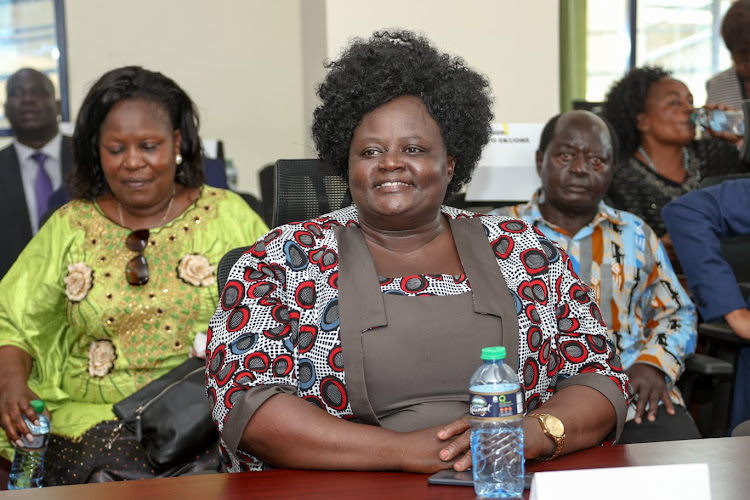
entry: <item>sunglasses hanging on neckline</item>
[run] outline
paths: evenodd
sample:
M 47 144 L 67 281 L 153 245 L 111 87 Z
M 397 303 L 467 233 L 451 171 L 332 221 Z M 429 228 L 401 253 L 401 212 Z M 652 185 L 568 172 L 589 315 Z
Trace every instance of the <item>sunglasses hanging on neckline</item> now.
M 150 231 L 147 229 L 133 230 L 126 238 L 126 248 L 139 253 L 135 256 L 127 263 L 125 270 L 125 275 L 128 283 L 133 286 L 141 286 L 146 284 L 149 280 L 149 270 L 148 263 L 143 253 L 148 245 Z

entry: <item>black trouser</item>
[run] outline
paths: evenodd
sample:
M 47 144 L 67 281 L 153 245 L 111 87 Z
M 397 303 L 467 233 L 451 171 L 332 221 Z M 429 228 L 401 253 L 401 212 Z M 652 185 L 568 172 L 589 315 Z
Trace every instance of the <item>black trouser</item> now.
M 648 421 L 644 415 L 642 423 L 638 424 L 633 420 L 626 422 L 618 444 L 696 439 L 703 438 L 692 418 L 685 408 L 674 404 L 675 415 L 669 415 L 663 405 L 659 405 L 655 422 Z

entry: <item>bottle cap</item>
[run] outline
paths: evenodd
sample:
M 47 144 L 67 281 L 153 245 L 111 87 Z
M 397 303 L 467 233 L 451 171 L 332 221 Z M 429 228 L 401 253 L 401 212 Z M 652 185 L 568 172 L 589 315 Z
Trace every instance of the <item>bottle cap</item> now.
M 503 346 L 495 346 L 493 347 L 487 347 L 482 349 L 481 354 L 481 360 L 494 360 L 505 359 L 506 355 L 506 348 Z
M 30 401 L 30 403 L 32 407 L 37 414 L 42 414 L 40 413 L 44 412 L 45 407 L 45 403 L 41 400 L 35 399 Z

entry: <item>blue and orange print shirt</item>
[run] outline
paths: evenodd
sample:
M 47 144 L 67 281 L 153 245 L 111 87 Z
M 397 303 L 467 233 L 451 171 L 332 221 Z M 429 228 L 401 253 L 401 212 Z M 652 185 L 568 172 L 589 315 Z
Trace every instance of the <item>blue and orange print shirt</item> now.
M 614 209 L 602 202 L 596 215 L 589 224 L 573 235 L 544 219 L 539 207 L 544 195 L 539 189 L 528 203 L 499 209 L 495 213 L 524 220 L 563 247 L 580 279 L 592 287 L 608 330 L 609 338 L 614 342 L 626 371 L 635 363 L 645 363 L 656 367 L 665 373 L 672 401 L 684 406 L 684 402 L 675 384 L 684 369 L 684 359 L 695 351 L 697 335 L 695 307 L 676 276 L 663 246 L 654 232 L 642 219 L 629 212 Z

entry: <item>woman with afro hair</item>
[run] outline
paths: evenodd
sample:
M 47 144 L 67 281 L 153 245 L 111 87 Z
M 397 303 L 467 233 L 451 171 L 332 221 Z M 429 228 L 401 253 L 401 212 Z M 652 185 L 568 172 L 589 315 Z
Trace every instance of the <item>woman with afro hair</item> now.
M 322 101 L 314 114 L 312 132 L 320 156 L 348 179 L 353 205 L 309 221 L 283 225 L 272 230 L 236 262 L 209 328 L 207 390 L 226 465 L 229 471 L 260 470 L 270 466 L 303 469 L 434 471 L 450 468 L 465 470 L 471 466 L 469 423 L 469 381 L 484 347 L 505 346 L 508 364 L 522 377 L 523 392 L 507 394 L 517 402 L 507 408 L 522 426 L 526 459 L 549 458 L 613 440 L 622 427 L 630 388 L 618 357 L 610 349 L 601 315 L 586 286 L 569 271 L 568 258 L 557 246 L 520 221 L 471 213 L 442 205 L 447 194 L 457 192 L 469 179 L 490 136 L 491 100 L 488 81 L 457 58 L 439 51 L 426 39 L 407 31 L 382 31 L 368 40 L 356 39 L 329 68 L 317 92 Z M 506 465 L 522 471 L 523 459 Z M 557 423 L 554 439 L 544 433 Z
M 663 206 L 673 199 L 699 187 L 702 178 L 744 172 L 738 149 L 734 143 L 741 138 L 728 133 L 716 134 L 714 138 L 695 139 L 696 130 L 690 118 L 694 110 L 693 97 L 685 83 L 672 77 L 670 72 L 659 67 L 634 68 L 611 87 L 605 101 L 605 116 L 617 133 L 620 146 L 618 166 L 608 193 L 609 204 L 613 207 L 631 212 L 644 219 L 662 240 L 671 254 L 671 245 L 660 213 Z

